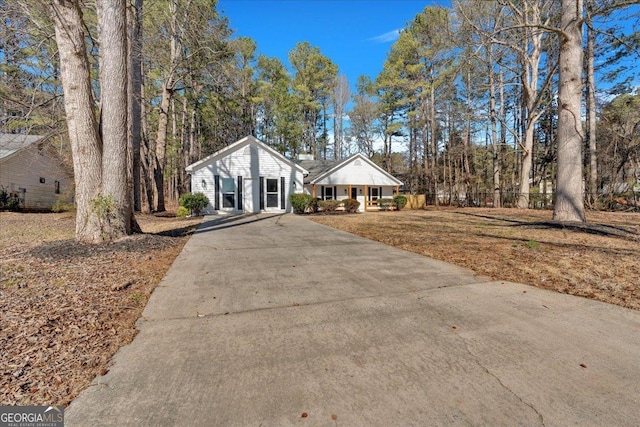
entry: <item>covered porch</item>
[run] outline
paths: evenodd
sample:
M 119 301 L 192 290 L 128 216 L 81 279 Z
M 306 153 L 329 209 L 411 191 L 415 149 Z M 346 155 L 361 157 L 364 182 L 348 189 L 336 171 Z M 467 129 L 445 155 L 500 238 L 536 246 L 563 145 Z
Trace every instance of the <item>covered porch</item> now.
M 332 185 L 310 184 L 307 192 L 315 198 L 321 200 L 339 200 L 352 199 L 356 200 L 360 203 L 359 212 L 379 211 L 378 199 L 387 198 L 392 198 L 399 193 L 399 185 L 387 185 L 377 186 L 362 184 L 342 184 Z

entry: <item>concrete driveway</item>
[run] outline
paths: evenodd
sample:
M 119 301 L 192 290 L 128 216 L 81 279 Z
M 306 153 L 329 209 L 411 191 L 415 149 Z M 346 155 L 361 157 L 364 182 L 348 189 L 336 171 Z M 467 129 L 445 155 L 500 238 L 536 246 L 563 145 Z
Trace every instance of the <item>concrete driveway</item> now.
M 640 425 L 640 312 L 518 284 L 488 280 L 468 270 L 371 241 L 288 214 L 206 218 L 152 296 L 138 324 L 140 332 L 132 343 L 119 351 L 109 372 L 98 379 L 65 410 L 68 426 L 128 425 L 135 426 L 301 426 L 552 425 Z

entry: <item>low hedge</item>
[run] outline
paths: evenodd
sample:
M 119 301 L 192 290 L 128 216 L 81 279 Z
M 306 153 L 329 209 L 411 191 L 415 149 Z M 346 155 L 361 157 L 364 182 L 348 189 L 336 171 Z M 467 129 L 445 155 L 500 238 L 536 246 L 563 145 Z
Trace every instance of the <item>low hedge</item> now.
M 393 197 L 393 201 L 397 209 L 400 210 L 405 207 L 408 201 L 406 196 L 398 194 Z
M 383 211 L 390 210 L 394 205 L 394 200 L 390 198 L 381 198 L 377 199 L 377 204 L 380 210 L 385 210 Z
M 209 204 L 209 199 L 203 194 L 205 193 L 197 192 L 195 193 L 186 193 L 182 195 L 179 199 L 179 205 L 184 207 L 197 216 L 198 216 L 203 209 Z
M 343 199 L 345 200 L 341 200 L 341 202 L 344 206 L 344 208 L 345 212 L 354 213 L 358 212 L 359 206 L 360 206 L 360 202 L 354 199 Z
M 316 199 L 312 196 L 308 194 L 300 193 L 294 193 L 289 196 L 289 199 L 293 208 L 294 212 L 298 214 L 311 213 L 316 211 Z
M 317 202 L 318 207 L 318 211 L 319 210 L 325 213 L 335 212 L 340 205 L 341 205 L 342 201 L 336 200 L 321 200 Z

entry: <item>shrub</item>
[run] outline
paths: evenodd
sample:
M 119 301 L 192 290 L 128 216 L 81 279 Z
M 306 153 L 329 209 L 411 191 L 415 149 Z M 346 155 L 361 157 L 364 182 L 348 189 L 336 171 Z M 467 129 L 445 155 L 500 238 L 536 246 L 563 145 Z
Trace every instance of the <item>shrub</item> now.
M 20 201 L 16 193 L 11 193 L 7 191 L 4 187 L 0 187 L 0 210 L 8 210 L 15 211 L 19 210 L 20 206 Z
M 398 194 L 393 197 L 393 201 L 397 209 L 400 210 L 405 207 L 407 203 L 407 199 L 406 196 Z
M 317 202 L 318 208 L 318 210 L 322 210 L 321 211 L 326 213 L 335 212 L 342 202 L 338 200 L 321 200 Z
M 176 211 L 176 216 L 180 218 L 184 218 L 188 216 L 190 213 L 189 209 L 183 206 L 179 206 L 177 210 Z
M 394 203 L 393 199 L 389 198 L 381 198 L 377 199 L 377 204 L 380 209 L 385 211 L 389 210 L 393 207 Z
M 301 214 L 312 212 L 316 211 L 316 201 L 312 195 L 301 193 L 295 193 L 288 196 L 294 211 L 294 213 Z
M 345 199 L 340 201 L 343 203 L 345 212 L 353 213 L 357 212 L 360 205 L 360 204 L 361 203 L 354 199 Z
M 203 209 L 209 204 L 209 200 L 202 192 L 195 193 L 186 193 L 181 196 L 179 200 L 179 204 L 189 210 L 193 215 L 194 213 L 197 217 Z

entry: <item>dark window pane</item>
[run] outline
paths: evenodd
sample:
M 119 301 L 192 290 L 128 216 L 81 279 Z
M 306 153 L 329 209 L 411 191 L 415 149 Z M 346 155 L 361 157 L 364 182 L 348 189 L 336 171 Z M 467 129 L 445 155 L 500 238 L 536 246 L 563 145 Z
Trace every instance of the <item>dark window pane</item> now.
M 270 193 L 277 193 L 278 191 L 278 184 L 277 179 L 267 179 L 267 192 Z
M 223 207 L 226 208 L 234 208 L 235 206 L 235 196 L 232 192 L 231 194 L 224 194 L 223 197 Z
M 267 207 L 278 207 L 278 194 L 267 194 Z
M 325 190 L 325 200 L 331 200 L 334 198 L 333 195 L 333 187 L 326 187 Z

